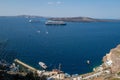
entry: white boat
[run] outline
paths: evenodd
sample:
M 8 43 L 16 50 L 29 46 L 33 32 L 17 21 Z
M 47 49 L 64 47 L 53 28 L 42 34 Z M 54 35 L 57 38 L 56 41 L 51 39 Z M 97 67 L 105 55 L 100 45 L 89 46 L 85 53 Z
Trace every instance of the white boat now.
M 39 23 L 41 21 L 37 20 L 29 20 L 29 23 Z
M 87 60 L 87 64 L 90 64 L 90 62 L 91 61 Z
M 40 33 L 40 30 L 38 30 L 37 33 Z
M 33 20 L 29 20 L 29 23 L 33 22 L 31 21 Z
M 45 33 L 48 34 L 48 32 Z
M 41 62 L 39 62 L 39 64 L 42 68 L 46 69 L 47 67 L 45 63 Z

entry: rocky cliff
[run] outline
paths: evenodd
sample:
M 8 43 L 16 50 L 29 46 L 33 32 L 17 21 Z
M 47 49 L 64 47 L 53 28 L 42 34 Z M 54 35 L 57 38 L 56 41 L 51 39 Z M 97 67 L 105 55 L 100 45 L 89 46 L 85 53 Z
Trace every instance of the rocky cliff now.
M 106 55 L 103 59 L 104 64 L 106 64 L 106 67 L 110 67 L 112 72 L 112 73 L 116 73 L 120 72 L 120 46 L 119 44 L 116 48 L 109 50 L 111 51 L 107 54 Z

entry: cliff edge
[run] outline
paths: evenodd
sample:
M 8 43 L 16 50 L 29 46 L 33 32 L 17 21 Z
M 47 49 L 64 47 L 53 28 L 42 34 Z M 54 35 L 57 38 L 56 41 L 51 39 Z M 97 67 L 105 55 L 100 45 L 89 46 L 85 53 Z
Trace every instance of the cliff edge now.
M 120 72 L 120 46 L 119 44 L 116 48 L 109 50 L 111 51 L 107 54 L 105 54 L 107 55 L 103 57 L 103 61 L 105 65 L 105 66 L 110 68 L 112 73 L 116 73 Z

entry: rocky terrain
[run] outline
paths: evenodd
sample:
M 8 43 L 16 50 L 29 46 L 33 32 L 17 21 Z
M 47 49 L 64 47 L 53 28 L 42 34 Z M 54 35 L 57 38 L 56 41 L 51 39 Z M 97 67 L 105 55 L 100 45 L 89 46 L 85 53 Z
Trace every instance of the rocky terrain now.
M 110 52 L 106 54 L 103 58 L 103 63 L 99 66 L 96 68 L 94 68 L 94 71 L 87 75 L 88 74 L 84 74 L 88 76 L 83 78 L 85 78 L 85 80 L 120 80 L 120 45 L 118 45 L 118 46 L 110 50 Z
M 107 60 L 111 60 L 112 62 L 113 63 L 109 66 L 111 69 L 112 73 L 119 73 L 120 71 L 120 45 L 119 45 L 115 48 L 110 50 L 109 54 L 105 54 L 107 55 L 103 58 L 104 64 Z

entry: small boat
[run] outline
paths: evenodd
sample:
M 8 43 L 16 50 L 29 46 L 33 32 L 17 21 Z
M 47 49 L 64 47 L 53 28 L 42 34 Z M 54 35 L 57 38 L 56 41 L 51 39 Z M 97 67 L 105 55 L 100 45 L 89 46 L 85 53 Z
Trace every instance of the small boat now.
M 29 23 L 33 22 L 31 21 L 33 20 L 29 20 Z
M 29 23 L 39 23 L 41 21 L 37 20 L 29 20 Z
M 91 61 L 87 60 L 87 64 L 90 64 L 90 62 Z
M 48 32 L 45 33 L 48 34 Z
M 38 30 L 37 33 L 40 33 L 40 30 Z
M 41 62 L 39 62 L 39 65 L 44 69 L 48 68 L 47 67 L 45 63 Z

